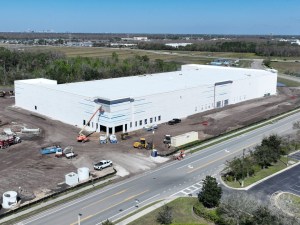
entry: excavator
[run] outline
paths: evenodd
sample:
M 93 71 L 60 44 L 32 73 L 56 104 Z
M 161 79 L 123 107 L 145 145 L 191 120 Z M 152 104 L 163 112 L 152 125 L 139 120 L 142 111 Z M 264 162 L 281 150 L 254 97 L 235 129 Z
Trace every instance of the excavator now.
M 86 126 L 88 126 L 89 125 L 91 121 L 97 113 L 99 110 L 101 113 L 102 109 L 102 106 L 100 106 L 94 113 L 90 118 L 88 121 L 80 131 L 77 137 L 77 141 L 80 142 L 84 142 L 82 143 L 89 141 L 89 140 L 88 136 L 83 134 L 84 129 L 85 131 Z

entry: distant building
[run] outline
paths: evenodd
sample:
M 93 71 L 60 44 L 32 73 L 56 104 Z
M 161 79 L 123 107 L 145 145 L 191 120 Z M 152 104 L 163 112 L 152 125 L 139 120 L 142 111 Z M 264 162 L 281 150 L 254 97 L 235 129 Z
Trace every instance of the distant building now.
M 164 45 L 168 46 L 175 47 L 173 48 L 184 47 L 190 45 L 192 45 L 192 43 L 167 43 Z
M 146 37 L 133 37 L 133 40 L 138 41 L 146 41 L 149 39 Z

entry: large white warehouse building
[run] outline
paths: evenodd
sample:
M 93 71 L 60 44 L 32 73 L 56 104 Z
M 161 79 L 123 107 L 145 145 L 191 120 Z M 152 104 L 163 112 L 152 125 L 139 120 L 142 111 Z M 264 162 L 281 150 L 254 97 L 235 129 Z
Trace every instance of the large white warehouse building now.
M 39 79 L 21 80 L 15 81 L 15 94 L 16 106 L 53 118 L 78 127 L 83 127 L 101 105 L 101 109 L 85 129 L 96 131 L 103 131 L 109 133 L 131 131 L 143 128 L 147 125 L 163 123 L 174 118 L 183 118 L 193 114 L 260 97 L 276 94 L 277 71 L 258 70 L 250 69 L 222 67 L 190 64 L 181 66 L 181 71 L 170 72 L 101 80 L 63 84 L 57 84 L 57 80 Z

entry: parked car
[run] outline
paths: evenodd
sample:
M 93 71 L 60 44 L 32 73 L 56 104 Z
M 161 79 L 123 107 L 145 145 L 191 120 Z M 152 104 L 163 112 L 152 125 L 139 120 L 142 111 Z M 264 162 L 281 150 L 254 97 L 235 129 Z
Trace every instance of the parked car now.
M 94 165 L 94 169 L 97 170 L 101 170 L 107 167 L 111 167 L 113 164 L 111 160 L 103 160 L 95 164 Z
M 168 125 L 173 125 L 181 122 L 181 119 L 175 118 L 173 119 L 169 121 L 168 120 Z
M 154 125 L 147 125 L 143 128 L 147 131 L 151 131 L 154 130 L 158 128 L 158 125 L 156 124 L 152 124 Z
M 176 123 L 180 123 L 181 121 L 181 119 L 175 118 L 172 120 Z

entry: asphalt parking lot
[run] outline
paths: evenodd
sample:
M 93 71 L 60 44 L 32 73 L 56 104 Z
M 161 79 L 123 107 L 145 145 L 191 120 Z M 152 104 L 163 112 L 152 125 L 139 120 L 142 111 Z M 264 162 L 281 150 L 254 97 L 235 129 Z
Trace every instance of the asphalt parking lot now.
M 292 158 L 300 161 L 300 151 L 298 152 L 297 152 L 293 154 L 289 155 L 289 158 Z
M 290 169 L 283 172 L 249 189 L 247 192 L 251 194 L 255 195 L 260 198 L 265 198 L 269 199 L 273 193 L 274 193 L 278 191 L 283 191 L 293 193 L 297 195 L 300 195 L 300 164 L 296 166 L 295 166 Z

